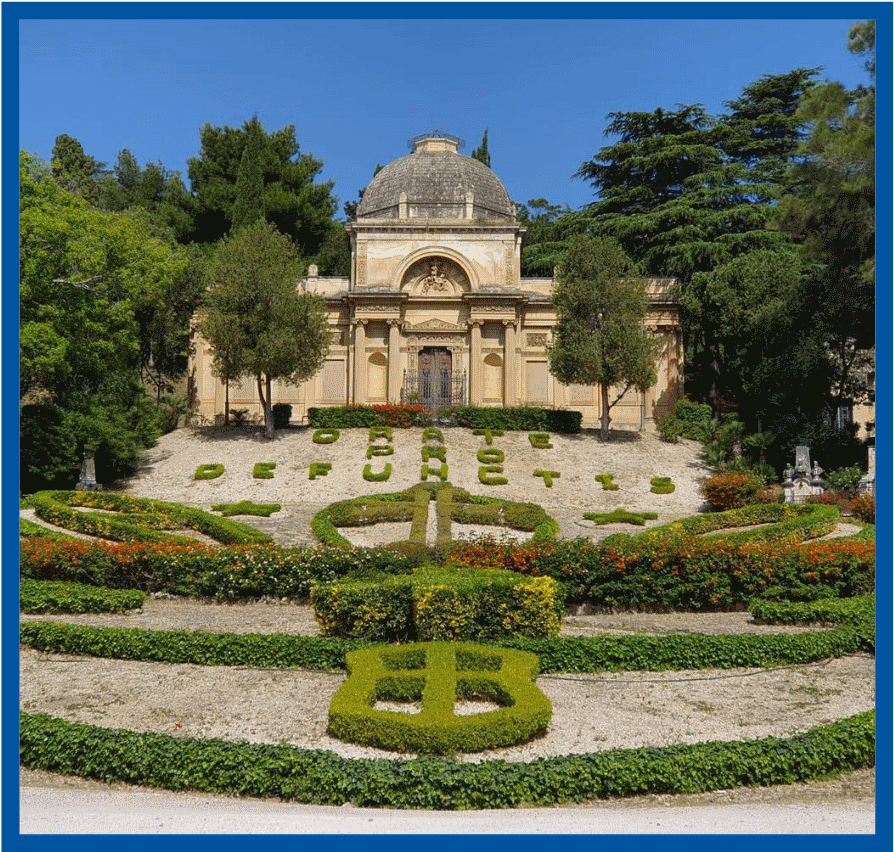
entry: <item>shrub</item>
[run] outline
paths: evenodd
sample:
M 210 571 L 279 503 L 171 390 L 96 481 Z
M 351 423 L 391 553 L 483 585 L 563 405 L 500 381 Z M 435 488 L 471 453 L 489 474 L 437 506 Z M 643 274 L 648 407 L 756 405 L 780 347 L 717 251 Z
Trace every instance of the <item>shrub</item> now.
M 264 517 L 268 517 L 272 514 L 281 510 L 281 505 L 277 503 L 269 504 L 256 504 L 249 500 L 245 500 L 238 503 L 218 504 L 212 506 L 212 511 L 221 512 L 223 517 L 230 517 L 238 515 L 244 515 Z
M 658 518 L 657 513 L 651 512 L 631 512 L 622 508 L 618 508 L 609 513 L 586 513 L 583 515 L 584 519 L 592 521 L 598 525 L 603 525 L 615 523 L 625 523 L 639 526 L 643 526 L 646 520 L 654 520 Z
M 426 426 L 429 422 L 429 415 L 421 405 L 348 405 L 344 406 L 320 408 L 312 407 L 308 409 L 308 424 L 315 428 L 366 428 L 376 426 L 384 426 L 400 428 L 408 428 L 414 426 Z
M 393 455 L 394 451 L 393 445 L 390 444 L 386 445 L 371 445 L 367 447 L 366 457 L 369 459 L 379 456 L 388 456 Z
M 74 613 L 125 612 L 142 606 L 146 595 L 137 589 L 104 589 L 89 585 L 71 582 L 53 581 L 41 581 L 22 579 L 20 583 L 20 612 L 29 614 L 52 613 Z
M 332 467 L 332 463 L 328 462 L 312 462 L 309 466 L 309 479 L 313 480 L 320 476 L 326 476 Z
M 446 447 L 442 445 L 440 446 L 423 446 L 421 449 L 421 457 L 423 462 L 429 462 L 431 458 L 446 463 Z
M 453 810 L 509 808 L 658 793 L 689 793 L 811 780 L 875 764 L 875 712 L 870 711 L 785 738 L 613 750 L 519 763 L 499 761 L 460 763 L 448 758 L 426 757 L 377 761 L 344 758 L 332 753 L 277 745 L 225 742 L 107 729 L 56 719 L 44 714 L 20 713 L 20 761 L 30 768 L 175 790 L 192 789 L 212 793 L 281 799 L 316 804 Z
M 561 476 L 560 472 L 556 471 L 535 470 L 532 474 L 536 477 L 543 477 L 546 487 L 552 488 L 553 479 Z
M 327 444 L 335 442 L 340 437 L 340 433 L 338 429 L 317 429 L 312 436 L 312 441 L 317 444 Z
M 684 426 L 683 422 L 672 415 L 667 415 L 656 420 L 656 424 L 659 434 L 660 440 L 670 443 L 678 443 L 679 439 L 683 432 Z
M 673 416 L 681 425 L 680 434 L 689 439 L 700 441 L 705 440 L 706 430 L 706 422 L 711 421 L 713 414 L 710 405 L 690 402 L 686 400 L 680 400 L 676 403 Z
M 446 482 L 448 478 L 448 465 L 445 462 L 438 467 L 434 467 L 427 464 L 422 464 L 420 472 L 420 481 L 427 481 L 429 476 L 437 476 L 442 482 Z
M 374 426 L 369 429 L 369 435 L 368 439 L 370 443 L 382 438 L 388 442 L 393 442 L 393 431 L 391 427 L 383 426 Z
M 487 428 L 485 429 L 473 429 L 473 435 L 478 436 L 483 436 L 487 445 L 491 446 L 493 442 L 493 437 L 501 437 L 505 434 L 503 429 L 492 430 L 492 429 Z
M 619 490 L 619 486 L 613 481 L 614 475 L 612 474 L 599 474 L 595 476 L 595 480 L 601 483 L 603 491 L 614 491 Z
M 440 429 L 433 427 L 427 427 L 423 429 L 422 438 L 423 442 L 432 440 L 440 442 L 442 445 L 444 442 L 444 437 L 442 432 Z
M 701 490 L 714 511 L 739 508 L 753 502 L 755 497 L 763 488 L 763 482 L 758 478 L 752 475 L 743 473 L 723 473 L 712 477 L 702 483 Z
M 505 459 L 505 454 L 503 450 L 492 448 L 487 448 L 477 451 L 477 459 L 481 465 L 498 465 L 503 463 Z
M 870 495 L 862 495 L 852 500 L 850 506 L 852 514 L 864 523 L 875 525 L 875 503 L 874 496 Z
M 379 641 L 438 640 L 470 641 L 510 636 L 549 636 L 558 634 L 563 614 L 563 598 L 560 586 L 551 578 L 526 578 L 508 571 L 466 569 L 462 571 L 430 568 L 416 574 L 391 576 L 315 585 L 310 592 L 315 614 L 323 635 Z
M 277 403 L 272 406 L 274 425 L 274 429 L 284 429 L 289 427 L 292 413 L 292 405 L 284 403 Z
M 534 433 L 530 433 L 528 437 L 533 448 L 548 449 L 554 448 L 552 444 L 549 440 L 549 434 L 544 432 L 536 432 Z
M 117 541 L 178 541 L 182 538 L 162 531 L 188 528 L 201 532 L 221 543 L 236 543 L 269 542 L 271 537 L 244 524 L 219 518 L 206 512 L 177 504 L 109 492 L 89 491 L 55 491 L 34 493 L 30 499 L 36 513 L 41 519 L 70 530 Z M 80 512 L 70 507 L 82 506 L 108 511 Z
M 489 485 L 503 485 L 508 483 L 508 477 L 493 474 L 502 474 L 504 470 L 503 465 L 487 465 L 478 467 L 478 476 L 479 480 L 482 484 Z
M 529 407 L 487 407 L 464 406 L 451 409 L 456 425 L 474 429 L 508 430 L 513 431 L 559 433 L 578 433 L 581 429 L 582 414 L 578 411 Z
M 363 470 L 363 477 L 366 481 L 375 482 L 387 481 L 390 477 L 392 470 L 392 465 L 386 462 L 384 470 L 378 473 L 373 473 L 372 471 L 371 464 L 367 463 Z
M 655 477 L 650 480 L 651 486 L 651 493 L 660 494 L 669 494 L 675 492 L 675 486 L 671 481 L 670 477 Z
M 224 465 L 221 463 L 209 463 L 200 465 L 197 469 L 194 475 L 194 480 L 210 480 L 220 477 L 224 471 Z
M 832 471 L 826 475 L 826 479 L 829 489 L 848 497 L 856 496 L 859 490 L 860 481 L 863 475 L 862 469 L 858 466 L 851 466 Z
M 442 642 L 433 642 L 404 648 L 359 650 L 347 654 L 348 679 L 333 696 L 329 710 L 329 732 L 341 740 L 405 753 L 442 754 L 479 751 L 518 744 L 544 732 L 553 712 L 549 701 L 535 684 L 538 668 L 537 656 L 527 652 Z M 466 697 L 484 696 L 502 705 L 501 710 L 471 715 L 454 715 L 454 701 Z M 422 712 L 415 714 L 394 713 L 373 709 L 375 700 L 422 701 Z M 447 677 L 434 677 L 438 670 L 447 672 Z
M 260 479 L 273 479 L 274 477 L 273 471 L 276 467 L 276 463 L 271 462 L 269 463 L 255 463 L 253 470 L 253 478 Z

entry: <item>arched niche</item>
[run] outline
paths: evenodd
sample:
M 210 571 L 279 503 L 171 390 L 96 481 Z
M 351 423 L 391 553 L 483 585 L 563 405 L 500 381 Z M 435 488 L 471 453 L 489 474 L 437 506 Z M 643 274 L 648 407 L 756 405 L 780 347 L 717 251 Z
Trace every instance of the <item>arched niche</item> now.
M 432 298 L 456 297 L 475 288 L 472 270 L 467 260 L 453 250 L 440 247 L 432 247 L 412 254 L 404 262 L 398 271 L 395 286 L 413 296 Z
M 374 353 L 368 357 L 367 368 L 367 382 L 366 393 L 368 401 L 377 402 L 384 402 L 387 398 L 387 357 L 382 353 Z

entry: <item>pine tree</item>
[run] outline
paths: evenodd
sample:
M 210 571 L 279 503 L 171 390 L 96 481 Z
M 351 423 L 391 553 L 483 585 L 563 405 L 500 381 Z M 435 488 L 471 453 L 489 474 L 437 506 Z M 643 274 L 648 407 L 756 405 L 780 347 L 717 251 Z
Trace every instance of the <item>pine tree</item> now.
M 235 186 L 235 197 L 231 219 L 231 234 L 239 229 L 264 219 L 265 210 L 264 203 L 264 184 L 260 161 L 263 130 L 256 116 L 246 122 L 245 129 L 246 139 L 240 163 Z

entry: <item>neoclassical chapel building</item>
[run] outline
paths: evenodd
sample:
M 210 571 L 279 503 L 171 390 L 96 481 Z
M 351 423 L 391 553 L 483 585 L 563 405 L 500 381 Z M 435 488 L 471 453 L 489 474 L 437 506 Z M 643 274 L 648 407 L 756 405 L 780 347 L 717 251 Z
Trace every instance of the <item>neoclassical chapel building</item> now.
M 298 286 L 325 298 L 333 338 L 322 371 L 302 385 L 276 384 L 272 401 L 292 405 L 292 424 L 306 423 L 307 408 L 351 404 L 416 403 L 432 407 L 459 404 L 491 406 L 531 405 L 581 410 L 584 426 L 597 426 L 601 413 L 597 387 L 561 384 L 550 374 L 547 352 L 556 320 L 551 301 L 553 278 L 521 278 L 520 259 L 524 233 L 507 190 L 493 171 L 475 159 L 458 153 L 462 139 L 435 130 L 410 140 L 412 151 L 379 171 L 363 194 L 355 220 L 347 225 L 351 244 L 351 277 L 320 277 L 313 265 Z M 646 429 L 671 409 L 682 392 L 682 347 L 678 305 L 671 293 L 672 278 L 646 281 L 650 307 L 645 326 L 662 341 L 656 385 L 643 394 L 630 390 L 611 411 L 613 428 Z M 192 411 L 204 422 L 221 421 L 225 406 L 225 388 L 211 373 L 211 350 L 200 336 L 196 338 L 190 369 Z M 262 416 L 253 378 L 229 387 L 230 408 L 248 409 L 250 418 Z

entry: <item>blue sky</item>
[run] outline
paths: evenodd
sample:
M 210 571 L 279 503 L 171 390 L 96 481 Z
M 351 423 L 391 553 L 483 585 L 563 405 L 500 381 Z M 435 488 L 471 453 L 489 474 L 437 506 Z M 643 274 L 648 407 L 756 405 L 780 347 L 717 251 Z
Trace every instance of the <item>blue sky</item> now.
M 861 4 L 750 4 L 734 5 L 696 4 L 700 19 L 682 19 L 693 7 L 675 4 L 574 4 L 569 20 L 531 19 L 531 15 L 557 14 L 541 4 L 498 4 L 494 13 L 483 4 L 356 6 L 325 4 L 323 20 L 294 17 L 314 10 L 300 4 L 275 4 L 271 7 L 213 4 L 164 5 L 98 4 L 99 19 L 59 20 L 54 14 L 83 15 L 90 7 L 72 3 L 19 23 L 19 147 L 49 159 L 56 135 L 66 133 L 79 138 L 88 154 L 112 165 L 120 149 L 128 147 L 141 163 L 158 160 L 185 175 L 187 159 L 198 153 L 201 124 L 238 126 L 255 113 L 269 131 L 294 123 L 301 149 L 324 161 L 323 179 L 333 180 L 340 200 L 354 199 L 375 168 L 407 153 L 407 139 L 434 127 L 464 137 L 469 155 L 488 127 L 492 165 L 516 202 L 541 197 L 576 208 L 593 200 L 592 189 L 572 174 L 603 145 L 607 113 L 698 103 L 714 114 L 761 75 L 822 65 L 821 76 L 853 85 L 867 80 L 860 61 L 845 50 L 847 28 L 861 17 Z M 124 15 L 155 16 L 156 20 L 116 19 Z M 784 20 L 755 19 L 756 15 L 785 15 Z M 263 13 L 275 19 L 246 19 Z M 374 19 L 380 13 L 401 18 Z

